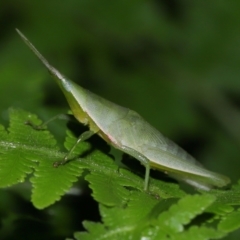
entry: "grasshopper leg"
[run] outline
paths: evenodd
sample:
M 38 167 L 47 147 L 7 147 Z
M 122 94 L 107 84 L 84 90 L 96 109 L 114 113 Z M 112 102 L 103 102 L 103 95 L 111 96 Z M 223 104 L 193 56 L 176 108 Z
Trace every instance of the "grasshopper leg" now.
M 58 165 L 64 165 L 67 161 L 68 163 L 69 157 L 73 151 L 79 143 L 84 141 L 88 139 L 93 135 L 96 133 L 90 130 L 88 131 L 86 131 L 81 134 L 75 143 L 69 151 L 65 156 L 62 161 L 60 161 L 54 162 L 53 166 L 56 167 L 60 166 Z
M 147 191 L 148 190 L 149 180 L 150 171 L 150 167 L 149 160 L 148 162 L 145 166 L 145 174 L 144 187 L 144 191 Z
M 118 148 L 124 152 L 132 156 L 141 162 L 145 167 L 145 174 L 144 187 L 144 191 L 147 191 L 148 189 L 149 183 L 150 167 L 150 163 L 149 159 L 148 159 L 143 155 L 141 154 L 137 151 L 131 148 L 124 146 L 120 147 L 120 149 L 117 145 L 116 148 Z
M 72 121 L 76 121 L 74 117 L 72 116 L 74 115 L 68 114 L 59 114 L 55 116 L 46 121 L 39 125 L 36 125 L 31 122 L 32 121 L 27 121 L 26 120 L 25 125 L 28 125 L 32 127 L 33 129 L 38 130 L 45 130 L 47 125 L 51 122 L 57 119 Z

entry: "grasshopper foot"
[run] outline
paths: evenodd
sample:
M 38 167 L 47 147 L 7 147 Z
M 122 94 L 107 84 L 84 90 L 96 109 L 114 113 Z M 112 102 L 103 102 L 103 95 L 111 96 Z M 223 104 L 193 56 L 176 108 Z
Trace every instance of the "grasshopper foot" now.
M 33 129 L 38 130 L 45 130 L 46 128 L 47 127 L 41 124 L 42 125 L 36 125 L 31 122 L 31 121 L 27 121 L 23 124 L 31 126 Z
M 69 160 L 65 157 L 63 160 L 54 162 L 53 165 L 53 167 L 57 168 L 58 167 L 61 165 L 63 165 L 67 163 L 68 161 Z
M 57 161 L 53 163 L 53 167 L 55 168 L 59 167 L 59 166 L 64 164 L 66 162 L 62 161 Z

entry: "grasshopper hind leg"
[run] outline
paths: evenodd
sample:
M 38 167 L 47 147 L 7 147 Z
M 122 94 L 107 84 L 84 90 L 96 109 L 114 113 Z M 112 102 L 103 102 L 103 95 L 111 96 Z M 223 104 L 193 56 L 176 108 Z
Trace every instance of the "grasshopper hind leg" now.
M 149 180 L 150 172 L 150 165 L 148 160 L 148 164 L 145 165 L 145 174 L 144 187 L 144 191 L 147 191 L 148 189 Z
M 147 191 L 148 189 L 149 183 L 150 167 L 150 163 L 149 159 L 148 159 L 144 156 L 135 150 L 131 148 L 124 146 L 123 145 L 120 149 L 126 153 L 132 156 L 141 162 L 145 167 L 145 174 L 144 187 L 144 191 Z

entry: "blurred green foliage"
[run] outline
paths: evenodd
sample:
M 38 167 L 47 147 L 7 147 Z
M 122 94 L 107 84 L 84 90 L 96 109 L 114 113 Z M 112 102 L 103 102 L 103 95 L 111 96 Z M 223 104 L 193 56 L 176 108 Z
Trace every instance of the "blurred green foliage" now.
M 12 107 L 19 107 L 36 113 L 46 120 L 57 113 L 64 111 L 68 108 L 64 98 L 43 67 L 21 41 L 14 28 L 19 28 L 49 60 L 56 67 L 76 82 L 94 92 L 120 105 L 134 109 L 163 133 L 178 143 L 211 170 L 228 175 L 234 183 L 239 178 L 240 134 L 240 83 L 239 79 L 240 73 L 239 63 L 240 53 L 240 19 L 239 12 L 240 2 L 232 0 L 226 1 L 192 1 L 188 0 L 136 1 L 77 0 L 61 1 L 12 1 L 0 1 L 0 110 L 1 122 L 7 124 L 7 108 Z M 30 217 L 21 222 L 28 224 L 29 218 L 39 215 L 44 220 L 52 210 L 50 209 L 40 213 L 29 204 L 23 185 L 21 191 L 17 187 L 1 192 L 0 215 L 7 216 L 1 226 L 6 226 L 16 218 L 16 213 L 31 212 Z M 62 216 L 71 216 L 71 209 L 64 205 L 64 199 L 62 204 L 58 203 L 54 208 L 55 216 L 51 224 L 55 226 Z M 73 230 L 78 230 L 79 223 L 69 227 L 67 222 L 59 230 L 58 236 L 69 236 Z M 56 123 L 50 126 L 59 138 L 64 136 L 64 131 L 58 131 L 62 123 Z M 225 239 L 238 239 L 240 232 L 236 232 Z M 10 215 L 5 209 L 13 209 Z M 30 234 L 23 239 L 32 239 Z M 44 231 L 50 226 L 43 225 Z M 94 216 L 89 220 L 94 220 Z

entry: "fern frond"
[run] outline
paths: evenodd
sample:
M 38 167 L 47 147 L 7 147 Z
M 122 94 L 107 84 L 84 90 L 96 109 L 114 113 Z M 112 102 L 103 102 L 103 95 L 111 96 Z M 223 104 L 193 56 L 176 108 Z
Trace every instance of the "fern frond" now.
M 58 147 L 56 145 L 56 141 L 51 134 L 47 131 L 34 131 L 31 127 L 24 124 L 28 119 L 36 124 L 40 124 L 42 122 L 34 115 L 20 110 L 10 109 L 9 113 L 10 117 L 10 125 L 7 132 L 2 125 L 1 127 L 0 152 L 0 186 L 5 187 L 10 186 L 19 182 L 23 182 L 27 175 L 31 173 L 33 169 L 37 167 L 37 162 L 41 161 L 42 157 L 47 157 L 52 155 L 58 151 Z

